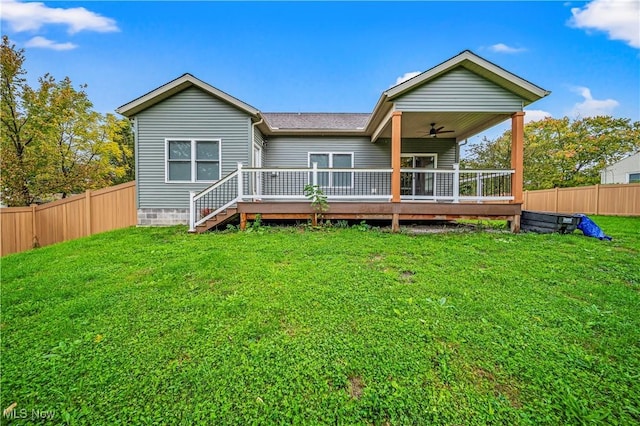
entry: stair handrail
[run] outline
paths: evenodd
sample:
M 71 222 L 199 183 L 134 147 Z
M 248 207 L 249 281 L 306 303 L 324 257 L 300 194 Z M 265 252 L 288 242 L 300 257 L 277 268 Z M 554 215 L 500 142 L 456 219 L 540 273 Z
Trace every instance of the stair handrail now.
M 238 163 L 238 168 L 225 176 L 200 192 L 190 191 L 190 197 L 189 228 L 189 232 L 194 232 L 196 227 L 197 226 L 225 210 L 237 202 L 242 200 L 243 196 L 242 191 L 242 163 Z M 236 176 L 238 176 L 238 183 L 235 196 L 222 206 L 207 215 L 196 221 L 196 201 L 218 188 Z

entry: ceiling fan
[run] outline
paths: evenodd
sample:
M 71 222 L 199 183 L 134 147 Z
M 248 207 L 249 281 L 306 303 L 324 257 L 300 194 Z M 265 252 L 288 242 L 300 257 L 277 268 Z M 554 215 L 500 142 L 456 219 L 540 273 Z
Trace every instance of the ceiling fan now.
M 445 126 L 441 126 L 438 128 L 435 127 L 436 123 L 430 123 L 431 127 L 431 128 L 428 133 L 429 138 L 430 137 L 435 138 L 440 134 L 447 133 L 452 133 L 455 131 L 453 130 L 443 130 Z

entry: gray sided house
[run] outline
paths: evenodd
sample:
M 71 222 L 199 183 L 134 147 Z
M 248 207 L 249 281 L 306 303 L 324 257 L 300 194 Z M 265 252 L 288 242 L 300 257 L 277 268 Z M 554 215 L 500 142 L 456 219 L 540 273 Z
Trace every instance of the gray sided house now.
M 302 189 L 308 184 L 316 184 L 328 196 L 332 207 L 324 216 L 334 218 L 389 218 L 396 228 L 400 220 L 412 220 L 463 217 L 502 217 L 518 222 L 522 200 L 522 143 L 523 107 L 550 93 L 468 51 L 464 52 L 423 73 L 384 92 L 371 113 L 265 113 L 188 74 L 182 76 L 118 108 L 118 112 L 132 120 L 135 128 L 138 219 L 140 225 L 190 224 L 191 230 L 204 231 L 239 216 L 242 223 L 258 214 L 275 218 L 299 218 L 311 213 Z M 460 146 L 467 138 L 508 119 L 512 120 L 512 170 L 468 171 L 458 169 Z
M 601 184 L 617 184 L 640 183 L 640 152 L 633 154 L 606 168 L 601 173 Z

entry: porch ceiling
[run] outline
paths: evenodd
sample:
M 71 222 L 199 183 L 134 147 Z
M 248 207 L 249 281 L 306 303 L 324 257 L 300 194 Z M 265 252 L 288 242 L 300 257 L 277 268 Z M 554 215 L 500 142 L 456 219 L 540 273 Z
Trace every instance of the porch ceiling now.
M 431 127 L 430 123 L 435 123 L 436 129 L 444 125 L 444 130 L 454 130 L 454 133 L 446 133 L 436 136 L 441 139 L 451 139 L 462 140 L 492 127 L 508 119 L 512 115 L 508 113 L 456 112 L 403 112 L 402 117 L 402 138 L 430 138 L 429 131 Z M 377 138 L 391 138 L 391 121 L 389 119 Z

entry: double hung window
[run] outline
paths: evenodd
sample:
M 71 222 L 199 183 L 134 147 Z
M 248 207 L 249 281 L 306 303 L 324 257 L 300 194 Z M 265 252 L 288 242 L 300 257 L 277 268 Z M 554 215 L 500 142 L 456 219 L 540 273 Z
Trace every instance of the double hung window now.
M 221 171 L 220 160 L 221 140 L 179 139 L 166 139 L 166 165 L 165 178 L 166 182 L 210 182 L 219 180 Z
M 328 169 L 332 168 L 341 169 L 353 169 L 353 153 L 309 153 L 308 157 L 309 167 L 312 167 L 313 163 L 317 163 L 318 169 Z M 345 187 L 349 188 L 353 186 L 353 172 L 334 172 L 324 171 L 318 173 L 317 184 L 322 187 L 332 188 Z

